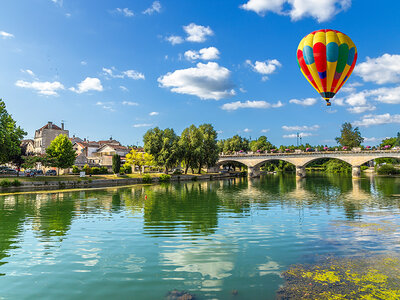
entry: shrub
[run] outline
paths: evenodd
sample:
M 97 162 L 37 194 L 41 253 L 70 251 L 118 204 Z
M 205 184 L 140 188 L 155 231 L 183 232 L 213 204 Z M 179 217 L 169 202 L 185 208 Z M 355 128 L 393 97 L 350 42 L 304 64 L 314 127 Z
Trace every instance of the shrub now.
M 101 169 L 98 167 L 92 167 L 90 170 L 90 172 L 91 174 L 96 175 L 101 174 Z
M 385 165 L 380 166 L 377 171 L 378 174 L 381 175 L 391 175 L 400 174 L 400 170 L 396 169 L 393 165 L 389 164 L 385 164 Z
M 85 164 L 83 168 L 83 172 L 84 170 L 87 176 L 88 175 L 90 174 L 90 168 L 88 164 Z
M 0 184 L 1 187 L 10 187 L 12 184 L 9 180 L 5 179 L 1 181 Z
M 101 167 L 100 168 L 100 174 L 108 174 L 108 170 L 107 167 L 103 167 L 105 166 Z
M 367 166 L 361 166 L 361 170 L 363 171 L 369 169 L 369 167 Z
M 124 170 L 125 174 L 131 174 L 132 172 L 132 167 L 130 166 L 124 166 Z
M 152 181 L 152 177 L 148 174 L 146 174 L 142 176 L 142 182 L 145 183 L 151 183 Z
M 72 169 L 72 173 L 74 174 L 78 174 L 80 171 L 80 169 L 76 166 L 74 165 Z
M 19 180 L 15 179 L 14 179 L 12 183 L 12 186 L 19 187 L 17 186 L 21 186 L 21 182 Z
M 171 177 L 170 175 L 166 174 L 161 174 L 159 179 L 161 183 L 162 182 L 166 182 L 170 181 Z
M 182 171 L 179 169 L 175 169 L 173 173 L 173 175 L 182 175 Z

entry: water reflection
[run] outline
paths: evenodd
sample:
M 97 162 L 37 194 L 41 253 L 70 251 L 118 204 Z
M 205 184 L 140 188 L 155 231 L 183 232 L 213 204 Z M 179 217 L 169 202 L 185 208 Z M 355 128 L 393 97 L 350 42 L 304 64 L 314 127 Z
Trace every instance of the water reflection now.
M 65 290 L 73 286 L 81 294 L 88 290 L 107 293 L 107 287 L 113 289 L 118 297 L 125 298 L 134 295 L 140 298 L 161 298 L 169 289 L 194 290 L 208 298 L 229 299 L 231 290 L 241 287 L 238 298 L 243 293 L 243 299 L 259 296 L 262 291 L 266 298 L 273 296 L 281 281 L 280 274 L 289 264 L 309 259 L 317 254 L 352 255 L 361 251 L 372 253 L 383 253 L 400 251 L 400 178 L 368 177 L 356 180 L 344 175 L 317 175 L 298 180 L 292 175 L 276 174 L 255 179 L 237 178 L 222 181 L 174 183 L 149 186 L 137 186 L 59 193 L 28 194 L 0 196 L 0 272 L 3 276 L 0 288 L 8 298 L 23 298 L 28 296 L 8 277 L 19 276 L 19 284 L 35 289 L 40 295 L 40 288 L 49 288 L 48 284 L 33 288 L 31 282 L 46 280 Z M 61 279 L 72 275 L 67 283 Z M 155 289 L 149 292 L 149 284 Z M 138 282 L 146 282 L 142 287 Z

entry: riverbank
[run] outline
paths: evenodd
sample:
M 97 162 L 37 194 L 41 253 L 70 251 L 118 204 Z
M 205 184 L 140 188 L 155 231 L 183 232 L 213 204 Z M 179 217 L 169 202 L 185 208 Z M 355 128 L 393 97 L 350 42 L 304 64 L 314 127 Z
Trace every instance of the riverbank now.
M 4 178 L 0 180 L 7 180 L 10 182 L 9 186 L 0 186 L 0 195 L 2 195 L 17 192 L 27 192 L 49 190 L 76 189 L 87 188 L 96 188 L 122 186 L 141 184 L 161 183 L 161 174 L 151 174 L 151 181 L 145 179 L 141 176 L 132 177 L 127 176 L 103 175 L 81 178 L 77 176 L 44 177 L 26 178 L 22 177 Z M 168 181 L 186 181 L 209 180 L 214 180 L 238 177 L 242 176 L 242 172 L 232 172 L 230 173 L 214 173 L 195 175 L 172 175 Z M 18 184 L 12 185 L 14 180 L 18 180 Z

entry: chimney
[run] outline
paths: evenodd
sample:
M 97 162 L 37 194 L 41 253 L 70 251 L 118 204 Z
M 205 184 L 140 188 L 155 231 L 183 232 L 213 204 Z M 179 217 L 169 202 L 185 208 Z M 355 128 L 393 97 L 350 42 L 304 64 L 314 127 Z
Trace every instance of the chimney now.
M 51 129 L 52 129 L 52 122 L 49 121 L 48 124 L 48 128 Z
M 62 121 L 61 126 L 62 130 L 64 130 L 64 123 Z

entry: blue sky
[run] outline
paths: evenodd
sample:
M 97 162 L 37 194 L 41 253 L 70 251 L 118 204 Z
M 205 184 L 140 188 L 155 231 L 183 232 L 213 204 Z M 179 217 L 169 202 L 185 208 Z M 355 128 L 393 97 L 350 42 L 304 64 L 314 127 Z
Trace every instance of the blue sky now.
M 380 5 L 371 0 L 205 0 L 199 1 L 183 0 L 116 0 L 112 1 L 100 0 L 3 0 L 0 6 L 0 80 L 1 96 L 6 103 L 9 112 L 28 133 L 28 137 L 49 120 L 58 124 L 65 120 L 70 133 L 93 140 L 113 137 L 125 144 L 142 143 L 142 135 L 151 127 L 173 127 L 178 134 L 190 124 L 212 123 L 219 132 L 219 138 L 226 138 L 236 134 L 253 138 L 265 134 L 273 144 L 296 144 L 295 133 L 302 132 L 304 142 L 333 145 L 341 124 L 347 121 L 359 126 L 367 145 L 376 145 L 382 138 L 396 135 L 400 122 L 400 21 L 398 17 L 400 2 L 391 0 L 389 5 Z M 325 28 L 336 29 L 348 35 L 356 44 L 359 56 L 355 70 L 343 89 L 337 94 L 330 109 L 300 73 L 296 59 L 297 46 L 302 37 L 315 30 Z

